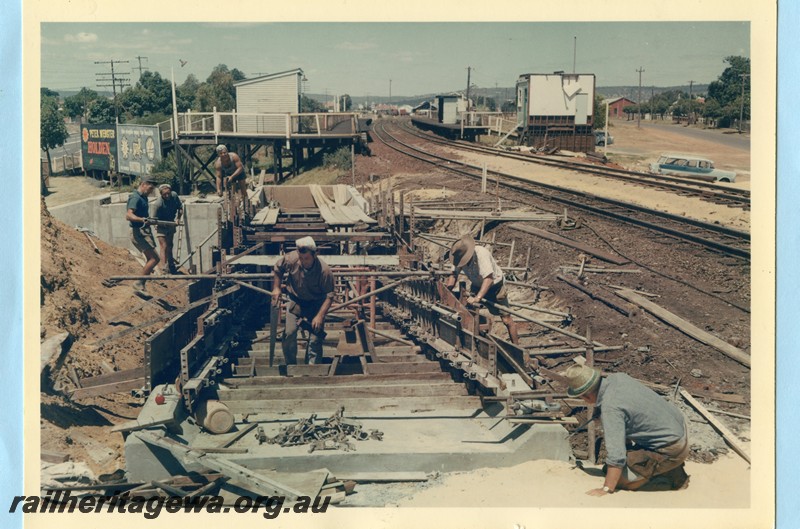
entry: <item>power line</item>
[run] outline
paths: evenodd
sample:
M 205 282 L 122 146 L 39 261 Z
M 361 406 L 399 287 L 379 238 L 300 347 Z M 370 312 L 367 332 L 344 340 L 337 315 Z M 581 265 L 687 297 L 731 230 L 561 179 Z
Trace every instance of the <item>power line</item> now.
M 638 94 L 637 111 L 638 109 L 637 118 L 637 128 L 640 128 L 641 116 L 641 106 L 642 102 L 641 95 L 641 74 L 645 71 L 641 65 L 640 68 L 636 70 L 639 74 L 639 89 Z
M 141 79 L 141 77 L 143 70 L 149 70 L 149 68 L 145 66 L 146 67 L 142 67 L 142 59 L 148 59 L 148 57 L 137 56 L 134 58 L 138 59 L 139 68 L 132 68 L 134 69 L 138 69 L 139 71 L 139 79 Z
M 124 77 L 130 74 L 130 72 L 124 73 L 118 72 L 114 69 L 115 64 L 126 64 L 130 61 L 118 61 L 112 60 L 106 61 L 95 61 L 94 64 L 110 64 L 110 73 L 104 72 L 95 74 L 98 76 L 97 81 L 97 87 L 112 87 L 115 116 L 115 122 L 118 122 L 117 85 L 120 85 L 120 93 L 123 91 L 125 86 L 130 86 L 130 77 Z M 106 83 L 110 81 L 111 85 L 99 83 L 102 82 Z

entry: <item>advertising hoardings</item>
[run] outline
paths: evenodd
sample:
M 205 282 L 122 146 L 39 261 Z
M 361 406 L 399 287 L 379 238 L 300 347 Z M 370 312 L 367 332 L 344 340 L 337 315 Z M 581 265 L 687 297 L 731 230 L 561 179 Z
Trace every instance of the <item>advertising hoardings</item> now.
M 157 126 L 120 124 L 117 128 L 118 173 L 140 176 L 150 174 L 151 169 L 161 160 L 160 134 Z
M 81 126 L 81 143 L 82 161 L 84 170 L 92 170 L 117 171 L 117 138 L 115 125 L 111 124 L 86 124 Z

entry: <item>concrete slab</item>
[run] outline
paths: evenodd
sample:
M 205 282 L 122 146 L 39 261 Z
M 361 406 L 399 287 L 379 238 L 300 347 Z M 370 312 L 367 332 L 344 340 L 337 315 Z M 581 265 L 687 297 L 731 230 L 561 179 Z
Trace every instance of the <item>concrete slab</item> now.
M 532 459 L 570 460 L 571 452 L 566 430 L 561 425 L 513 425 L 501 418 L 484 415 L 466 415 L 463 410 L 439 411 L 418 416 L 398 415 L 361 416 L 356 419 L 367 431 L 376 429 L 384 433 L 383 440 L 351 441 L 356 450 L 347 452 L 340 450 L 319 450 L 309 453 L 309 446 L 284 447 L 268 444 L 259 444 L 254 434 L 249 433 L 228 448 L 247 449 L 246 453 L 214 453 L 213 457 L 222 457 L 253 470 L 272 470 L 280 472 L 306 472 L 326 468 L 334 475 L 359 472 L 447 472 L 472 470 L 477 468 L 510 466 Z M 125 448 L 129 479 L 141 480 L 160 479 L 176 474 L 200 470 L 195 463 L 183 462 L 169 451 L 146 445 L 134 432 L 126 438 Z M 223 437 L 199 432 L 194 428 L 184 428 L 184 434 L 172 438 L 192 449 L 219 447 L 224 441 Z M 258 421 L 268 438 L 276 435 L 281 427 L 293 424 L 293 420 L 274 420 L 260 417 L 255 421 L 251 415 L 249 423 Z M 248 425 L 237 423 L 237 429 Z

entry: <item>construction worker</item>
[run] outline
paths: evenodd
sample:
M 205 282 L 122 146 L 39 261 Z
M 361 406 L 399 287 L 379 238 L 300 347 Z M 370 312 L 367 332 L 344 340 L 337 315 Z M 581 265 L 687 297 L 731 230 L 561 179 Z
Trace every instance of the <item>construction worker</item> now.
M 221 144 L 216 147 L 218 158 L 215 163 L 216 177 L 216 190 L 218 195 L 222 196 L 224 189 L 234 190 L 238 189 L 241 196 L 242 203 L 247 207 L 247 188 L 245 168 L 239 156 L 235 153 L 230 153 L 224 144 Z
M 624 373 L 615 373 L 602 376 L 598 370 L 584 365 L 574 365 L 564 372 L 570 396 L 579 397 L 589 404 L 598 406 L 604 433 L 606 452 L 606 474 L 603 487 L 586 491 L 591 496 L 602 496 L 618 490 L 637 490 L 658 475 L 673 490 L 685 488 L 688 484 L 689 478 L 684 469 L 684 463 L 689 453 L 688 432 L 685 419 L 680 410 L 653 391 Z
M 289 301 L 287 307 L 283 348 L 283 354 L 287 364 L 297 364 L 297 328 L 302 325 L 310 332 L 308 364 L 320 363 L 323 355 L 324 327 L 325 317 L 332 303 L 334 294 L 334 278 L 329 266 L 317 256 L 317 247 L 312 237 L 304 237 L 296 241 L 296 250 L 282 256 L 273 267 L 273 279 L 272 302 L 274 307 L 279 301 L 282 290 L 281 282 L 286 278 Z
M 144 276 L 150 275 L 158 263 L 159 258 L 156 252 L 156 247 L 150 227 L 148 198 L 155 188 L 155 181 L 144 176 L 138 187 L 130 194 L 127 204 L 126 219 L 129 223 L 132 231 L 131 240 L 134 246 L 143 253 L 147 260 L 141 273 Z M 141 279 L 135 282 L 133 286 L 134 292 L 141 297 L 146 297 L 145 280 Z
M 450 254 L 454 269 L 453 274 L 446 279 L 445 285 L 449 288 L 453 288 L 461 271 L 470 279 L 472 295 L 467 299 L 467 305 L 477 305 L 484 299 L 498 305 L 509 307 L 503 272 L 489 250 L 482 246 L 476 246 L 475 242 L 471 235 L 467 234 L 453 244 Z M 488 309 L 492 315 L 499 315 L 508 330 L 511 341 L 515 344 L 519 343 L 518 329 L 510 314 L 502 312 L 492 305 L 488 305 Z
M 155 202 L 151 207 L 151 216 L 159 221 L 174 222 L 180 222 L 183 212 L 183 205 L 177 193 L 173 192 L 170 184 L 164 183 L 159 186 L 159 194 Z M 178 227 L 174 225 L 156 224 L 156 237 L 159 243 L 161 251 L 161 259 L 164 273 L 175 274 L 178 272 L 172 254 L 174 236 Z

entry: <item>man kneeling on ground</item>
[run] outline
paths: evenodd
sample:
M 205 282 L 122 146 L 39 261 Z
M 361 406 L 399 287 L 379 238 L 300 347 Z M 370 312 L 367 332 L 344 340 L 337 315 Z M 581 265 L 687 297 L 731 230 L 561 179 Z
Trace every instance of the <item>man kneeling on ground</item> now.
M 626 374 L 616 373 L 603 376 L 595 369 L 584 365 L 567 368 L 564 374 L 569 386 L 568 395 L 579 397 L 588 403 L 599 407 L 606 445 L 606 475 L 603 487 L 590 490 L 586 493 L 593 496 L 602 496 L 618 490 L 637 490 L 657 476 L 664 478 L 673 490 L 685 488 L 688 484 L 689 478 L 684 469 L 684 463 L 689 453 L 688 432 L 685 419 L 680 410 L 650 389 Z

